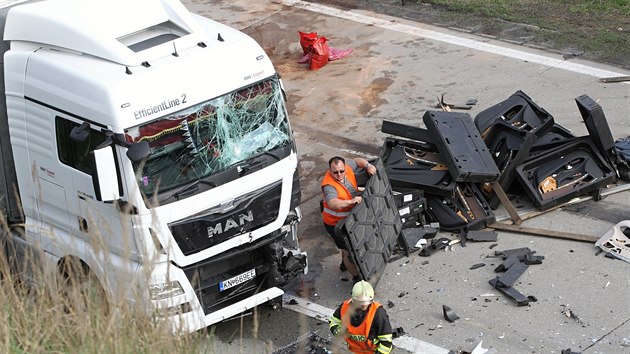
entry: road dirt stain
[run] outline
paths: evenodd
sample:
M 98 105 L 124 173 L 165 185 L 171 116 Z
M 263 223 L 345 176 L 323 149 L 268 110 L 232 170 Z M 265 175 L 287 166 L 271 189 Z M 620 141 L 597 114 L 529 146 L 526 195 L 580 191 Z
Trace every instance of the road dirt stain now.
M 361 96 L 362 102 L 358 109 L 359 113 L 364 116 L 368 114 L 371 110 L 389 102 L 379 96 L 386 90 L 394 83 L 393 79 L 385 77 L 381 77 L 383 78 L 378 78 L 372 81 L 370 85 L 362 91 Z

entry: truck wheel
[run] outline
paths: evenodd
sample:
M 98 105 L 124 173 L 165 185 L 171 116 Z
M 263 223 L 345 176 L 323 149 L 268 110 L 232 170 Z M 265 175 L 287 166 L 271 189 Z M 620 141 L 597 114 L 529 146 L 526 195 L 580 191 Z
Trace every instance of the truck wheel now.
M 106 315 L 109 311 L 109 308 L 106 293 L 94 273 L 90 271 L 89 267 L 82 262 L 77 260 L 65 260 L 61 266 L 62 288 L 61 290 L 64 297 L 67 312 L 73 312 L 80 315 L 85 314 L 93 315 L 100 314 Z

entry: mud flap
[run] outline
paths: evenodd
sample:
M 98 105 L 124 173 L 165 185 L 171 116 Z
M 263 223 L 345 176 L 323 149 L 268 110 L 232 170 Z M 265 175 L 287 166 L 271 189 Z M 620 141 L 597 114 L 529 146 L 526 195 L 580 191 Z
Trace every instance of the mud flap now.
M 375 286 L 382 274 L 386 265 L 392 254 L 402 227 L 402 222 L 394 199 L 389 181 L 382 162 L 379 158 L 374 165 L 377 171 L 368 181 L 362 196 L 363 202 L 354 207 L 351 214 L 345 219 L 341 228 L 345 235 L 347 248 L 352 256 L 362 278 Z

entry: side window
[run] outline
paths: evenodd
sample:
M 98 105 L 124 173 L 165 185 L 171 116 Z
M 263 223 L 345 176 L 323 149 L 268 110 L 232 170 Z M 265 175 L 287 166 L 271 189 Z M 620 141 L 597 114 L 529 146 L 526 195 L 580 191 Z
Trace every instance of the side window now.
M 90 152 L 96 147 L 106 140 L 105 135 L 91 128 L 89 136 L 84 142 L 76 142 L 70 139 L 70 133 L 73 128 L 81 125 L 74 122 L 57 116 L 55 121 L 56 131 L 58 156 L 61 162 L 69 166 L 91 175 L 95 174 L 94 158 Z

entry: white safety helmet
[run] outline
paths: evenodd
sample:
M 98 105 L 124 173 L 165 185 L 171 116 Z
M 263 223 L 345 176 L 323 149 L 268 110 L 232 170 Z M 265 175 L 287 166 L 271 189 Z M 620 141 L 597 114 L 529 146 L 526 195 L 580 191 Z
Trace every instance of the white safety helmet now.
M 371 304 L 374 298 L 374 290 L 370 283 L 362 280 L 358 282 L 353 286 L 352 293 L 352 300 L 354 304 L 361 305 L 367 305 Z

